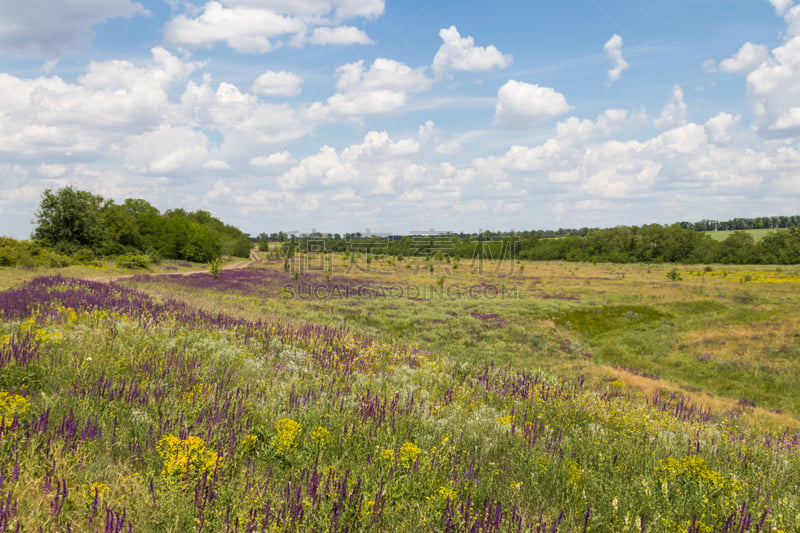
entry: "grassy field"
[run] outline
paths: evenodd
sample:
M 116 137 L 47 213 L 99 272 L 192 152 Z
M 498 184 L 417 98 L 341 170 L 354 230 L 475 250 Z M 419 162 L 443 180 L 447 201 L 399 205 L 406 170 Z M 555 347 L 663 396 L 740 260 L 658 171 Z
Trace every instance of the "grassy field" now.
M 759 241 L 768 234 L 775 231 L 774 229 L 753 229 L 749 230 L 739 230 L 752 236 L 755 242 Z M 710 236 L 713 239 L 719 241 L 723 241 L 736 231 L 730 230 L 726 230 L 724 231 L 715 231 L 703 232 Z
M 799 268 L 575 264 L 568 263 L 466 262 L 352 258 L 330 255 L 296 256 L 285 270 L 283 261 L 263 259 L 215 278 L 204 272 L 184 276 L 142 275 L 121 278 L 122 272 L 62 270 L 62 274 L 93 280 L 38 276 L 49 272 L 2 269 L 0 342 L 0 527 L 6 529 L 95 531 L 800 531 L 800 388 Z

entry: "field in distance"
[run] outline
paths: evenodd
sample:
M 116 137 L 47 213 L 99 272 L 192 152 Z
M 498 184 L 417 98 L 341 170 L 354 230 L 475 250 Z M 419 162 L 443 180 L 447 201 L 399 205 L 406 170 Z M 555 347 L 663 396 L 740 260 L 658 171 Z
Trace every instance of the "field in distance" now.
M 795 386 L 800 369 L 799 267 L 741 267 L 460 260 L 300 253 L 287 260 L 260 255 L 215 277 L 206 271 L 191 273 L 191 266 L 123 278 L 117 269 L 68 270 L 86 279 L 38 276 L 56 271 L 0 269 L 7 289 L 0 292 L 0 462 L 3 527 L 26 530 L 197 531 L 679 531 L 796 531 L 800 526 L 800 393 Z

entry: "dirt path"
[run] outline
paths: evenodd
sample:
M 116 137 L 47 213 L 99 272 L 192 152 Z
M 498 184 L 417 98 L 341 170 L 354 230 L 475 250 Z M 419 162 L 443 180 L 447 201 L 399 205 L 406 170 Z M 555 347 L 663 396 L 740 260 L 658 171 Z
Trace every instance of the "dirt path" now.
M 155 277 L 174 276 L 186 276 L 199 273 L 209 272 L 208 267 L 207 269 L 175 272 L 138 273 L 103 277 L 85 278 L 89 281 L 93 281 L 110 283 L 125 279 L 129 279 L 138 276 L 143 275 Z M 256 251 L 251 251 L 249 259 L 222 265 L 222 270 L 239 270 L 247 267 L 259 259 Z

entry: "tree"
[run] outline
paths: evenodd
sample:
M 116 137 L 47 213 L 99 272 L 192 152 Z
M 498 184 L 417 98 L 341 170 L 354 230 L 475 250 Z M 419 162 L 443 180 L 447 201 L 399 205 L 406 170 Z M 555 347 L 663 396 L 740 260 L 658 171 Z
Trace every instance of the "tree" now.
M 104 230 L 101 209 L 105 200 L 100 196 L 68 186 L 54 192 L 50 189 L 45 190 L 35 219 L 36 227 L 31 237 L 36 241 L 60 251 L 71 252 L 81 248 L 90 248 L 96 251 L 101 247 L 104 237 Z

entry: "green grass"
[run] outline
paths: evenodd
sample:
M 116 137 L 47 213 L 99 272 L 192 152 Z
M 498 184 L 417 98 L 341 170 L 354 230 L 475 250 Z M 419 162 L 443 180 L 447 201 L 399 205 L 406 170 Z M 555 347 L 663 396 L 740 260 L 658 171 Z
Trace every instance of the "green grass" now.
M 302 298 L 286 296 L 293 282 L 327 283 L 325 275 L 284 273 L 279 261 L 213 277 L 207 271 L 189 278 L 143 277 L 123 279 L 108 292 L 105 285 L 54 280 L 44 289 L 24 288 L 12 302 L 31 301 L 30 312 L 4 315 L 0 328 L 0 414 L 5 420 L 0 443 L 3 494 L 16 504 L 6 512 L 8 529 L 92 531 L 119 524 L 137 531 L 221 531 L 248 526 L 280 531 L 464 531 L 468 530 L 649 531 L 722 530 L 730 519 L 740 530 L 750 514 L 751 531 L 763 519 L 764 530 L 797 531 L 800 526 L 800 458 L 797 445 L 798 391 L 790 384 L 800 368 L 796 283 L 761 268 L 746 285 L 735 276 L 684 276 L 684 281 L 670 282 L 661 269 L 646 265 L 525 264 L 524 272 L 500 279 L 472 273 L 465 263 L 443 283 L 454 290 L 500 283 L 510 289 L 503 298 L 486 289 L 457 298 L 433 291 L 441 274 L 413 273 L 413 269 L 345 274 L 336 265 L 330 282 L 376 284 L 415 289 L 421 300 L 395 296 Z
M 713 239 L 717 241 L 723 241 L 736 231 L 741 231 L 752 236 L 755 242 L 759 241 L 768 234 L 775 231 L 774 229 L 751 229 L 747 230 L 731 230 L 715 231 L 701 232 L 709 235 Z

